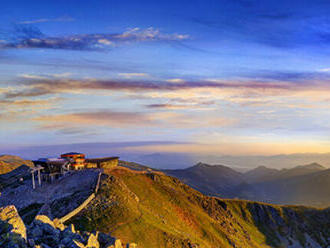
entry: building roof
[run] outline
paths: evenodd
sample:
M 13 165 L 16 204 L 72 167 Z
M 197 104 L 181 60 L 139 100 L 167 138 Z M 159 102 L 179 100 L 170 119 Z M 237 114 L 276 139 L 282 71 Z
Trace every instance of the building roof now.
M 51 165 L 60 166 L 67 162 L 67 160 L 66 159 L 56 158 L 40 158 L 40 159 L 32 161 L 36 167 L 36 165 L 42 165 L 44 166 L 47 165 Z
M 64 155 L 85 155 L 83 153 L 73 152 L 68 152 L 70 153 L 61 154 Z

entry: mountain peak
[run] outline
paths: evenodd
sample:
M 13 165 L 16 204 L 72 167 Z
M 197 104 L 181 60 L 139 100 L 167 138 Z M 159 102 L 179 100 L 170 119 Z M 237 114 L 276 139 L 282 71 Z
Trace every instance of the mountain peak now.
M 263 165 L 262 165 L 257 167 L 253 170 L 260 170 L 258 171 L 263 170 L 274 170 Z
M 327 169 L 323 166 L 315 162 L 313 162 L 313 163 L 305 165 L 303 165 L 295 167 L 296 168 L 304 169 L 313 170 L 323 170 Z
M 233 170 L 232 168 L 222 165 L 213 165 L 201 162 L 199 162 L 193 166 L 187 169 L 214 169 L 218 170 L 216 169 L 227 170 Z
M 214 165 L 210 165 L 202 162 L 199 162 L 192 167 L 210 167 Z
M 244 174 L 251 174 L 260 173 L 277 172 L 278 170 L 276 169 L 267 167 L 263 165 L 259 166 L 251 170 L 250 170 Z

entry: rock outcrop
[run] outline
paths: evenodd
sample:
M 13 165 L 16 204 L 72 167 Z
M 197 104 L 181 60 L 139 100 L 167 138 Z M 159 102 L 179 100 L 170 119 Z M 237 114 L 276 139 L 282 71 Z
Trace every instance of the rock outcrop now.
M 20 217 L 14 205 L 0 208 L 0 247 L 3 248 L 77 248 L 123 248 L 121 241 L 104 233 L 96 232 L 91 233 L 89 232 L 77 231 L 73 225 L 65 226 L 56 219 L 53 222 L 47 215 L 37 215 L 34 220 L 30 225 L 26 226 Z M 135 248 L 137 244 L 127 244 L 127 247 L 131 247 Z
M 27 240 L 27 235 L 26 228 L 15 207 L 13 206 L 9 206 L 5 207 L 1 207 L 0 210 L 0 247 L 23 247 Z

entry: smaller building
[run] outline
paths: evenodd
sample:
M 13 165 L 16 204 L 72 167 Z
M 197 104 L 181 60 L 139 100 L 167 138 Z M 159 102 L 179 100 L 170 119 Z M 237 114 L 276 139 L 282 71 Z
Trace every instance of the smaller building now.
M 104 157 L 102 158 L 87 158 L 86 161 L 86 168 L 101 168 L 107 170 L 107 169 L 111 169 L 117 166 L 118 164 L 119 157 Z
M 41 179 L 45 181 L 49 181 L 51 182 L 66 174 L 70 169 L 70 160 L 61 158 L 40 158 L 40 159 L 33 161 L 33 162 L 35 166 L 32 171 L 33 173 L 35 170 L 38 174 L 38 179 L 40 185 L 40 181 Z
M 85 154 L 81 153 L 73 152 L 69 152 L 71 153 L 66 153 L 61 155 L 62 160 L 63 159 L 66 159 L 71 161 L 70 165 L 72 168 L 72 169 L 76 170 L 85 168 L 86 163 L 85 162 Z

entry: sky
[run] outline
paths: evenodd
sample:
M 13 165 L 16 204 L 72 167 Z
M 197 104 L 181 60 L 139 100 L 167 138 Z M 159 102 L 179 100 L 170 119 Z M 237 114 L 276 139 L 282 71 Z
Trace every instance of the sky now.
M 203 0 L 113 1 L 35 0 L 25 1 L 1 1 L 0 18 L 0 150 L 18 147 L 80 143 L 131 142 L 125 149 L 135 152 L 162 152 L 243 155 L 262 155 L 304 153 L 330 153 L 330 15 L 330 2 L 326 0 L 259 1 L 255 0 Z

